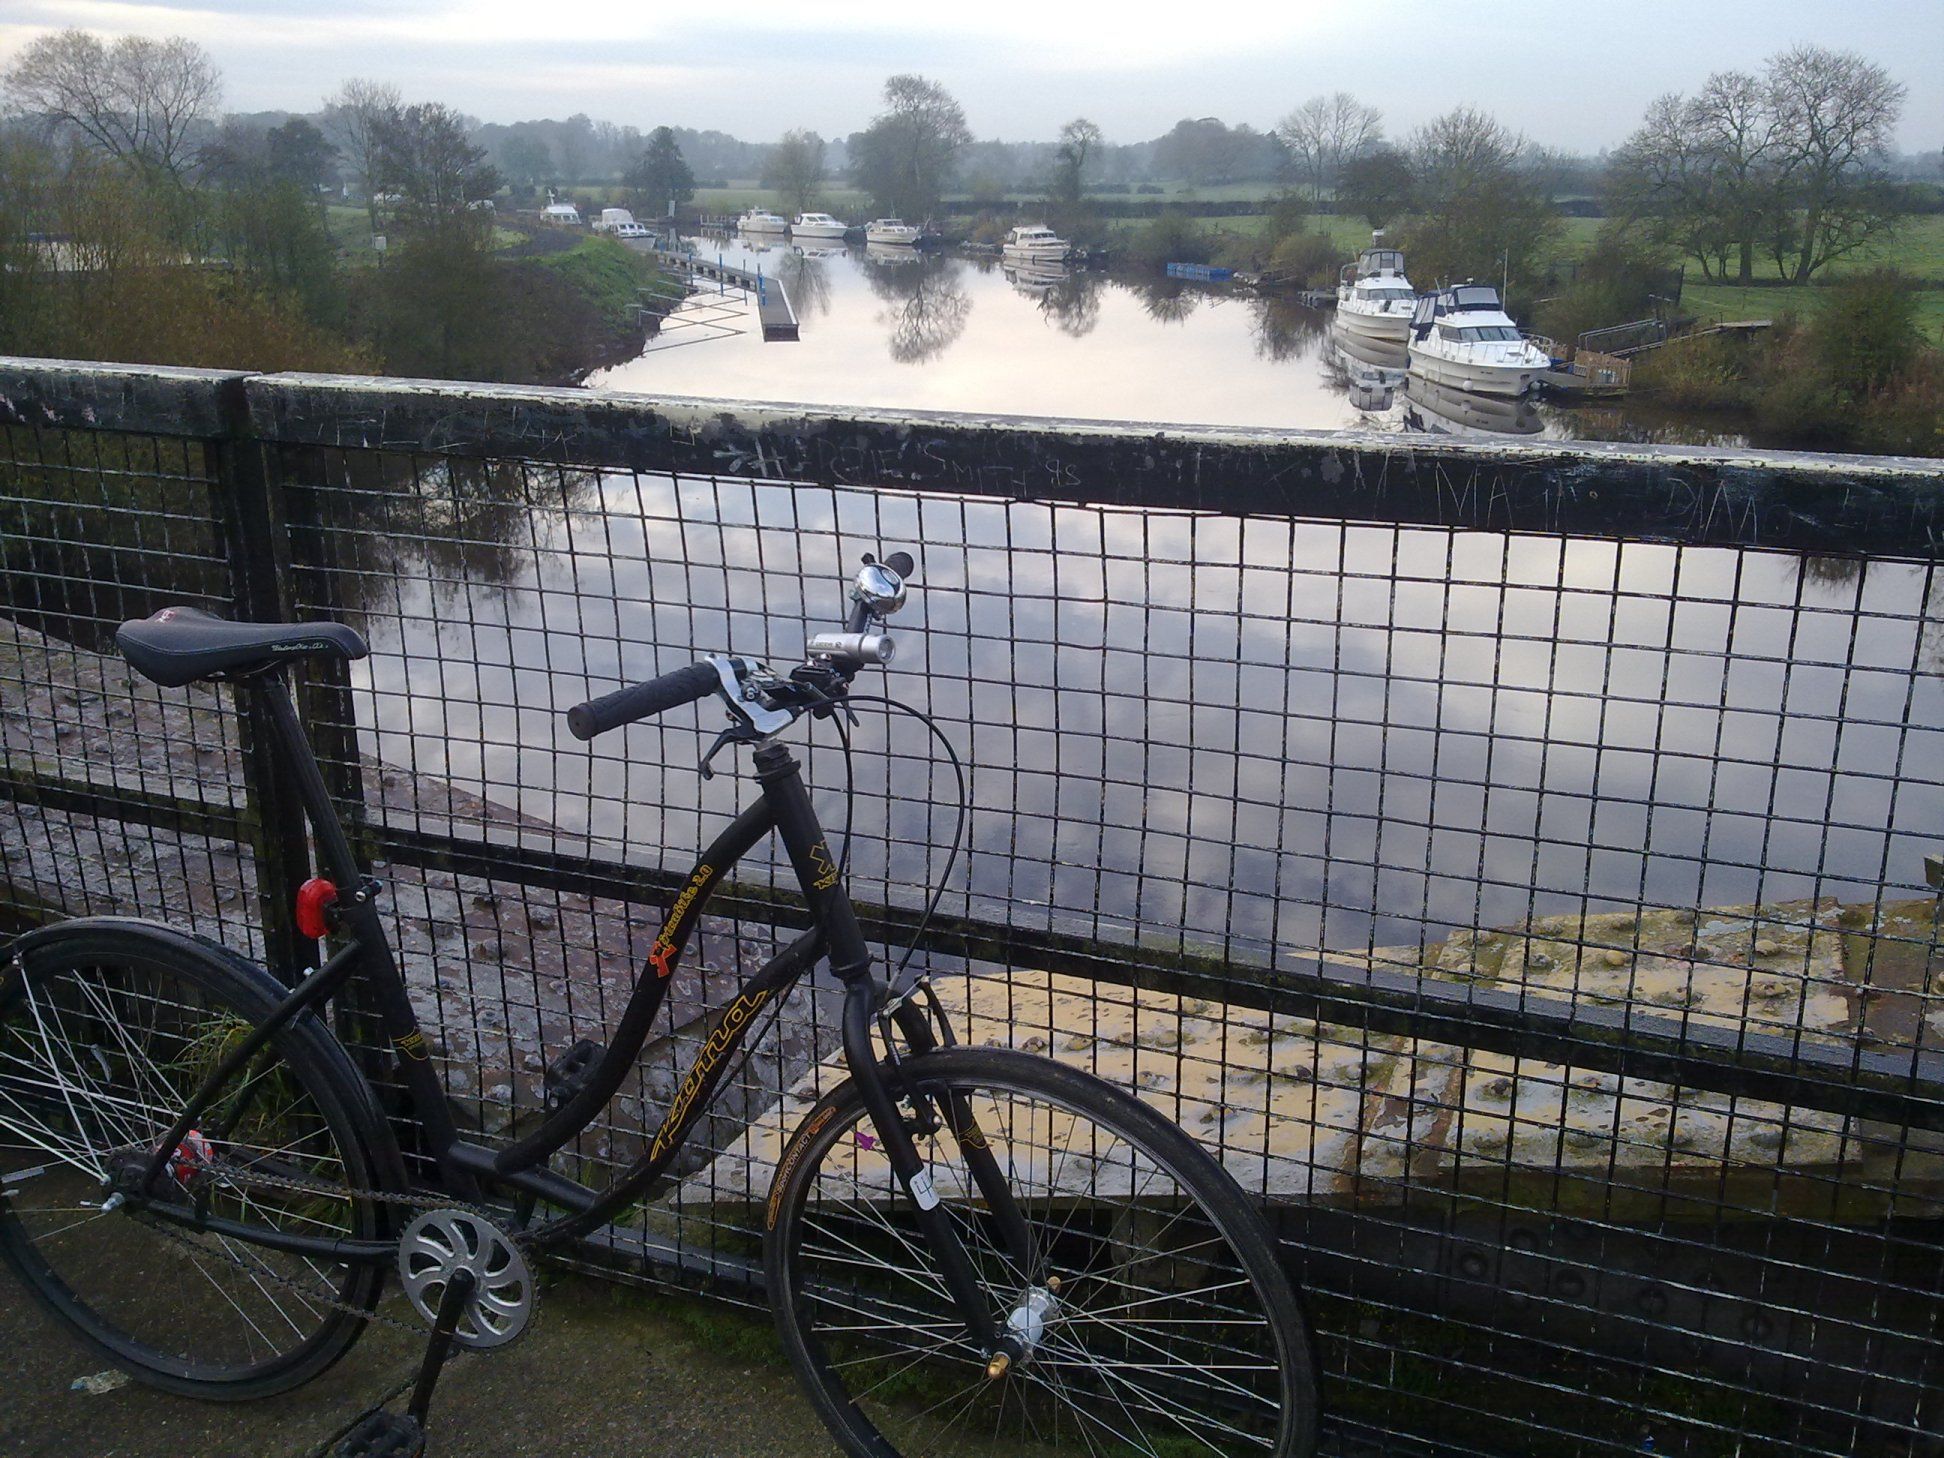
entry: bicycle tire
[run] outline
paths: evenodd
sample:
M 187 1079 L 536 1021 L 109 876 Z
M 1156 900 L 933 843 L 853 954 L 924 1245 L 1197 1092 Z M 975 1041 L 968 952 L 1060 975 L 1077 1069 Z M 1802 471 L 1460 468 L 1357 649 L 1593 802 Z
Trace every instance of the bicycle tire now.
M 991 1377 L 914 1226 L 912 1197 L 889 1173 L 852 1080 L 833 1090 L 808 1113 L 782 1153 L 766 1212 L 765 1267 L 782 1343 L 815 1408 L 848 1454 L 868 1458 L 923 1452 L 1027 1454 L 1058 1451 L 1069 1436 L 1079 1451 L 1309 1456 L 1316 1446 L 1316 1375 L 1306 1321 L 1261 1215 L 1222 1167 L 1176 1125 L 1126 1092 L 1052 1060 L 1007 1050 L 948 1048 L 905 1061 L 904 1076 L 934 1101 L 961 1094 L 994 1156 L 1034 1234 L 1040 1270 L 1023 1273 L 1003 1250 L 953 1134 L 919 1136 L 935 1192 L 952 1214 L 993 1300 L 994 1324 L 1042 1322 L 1027 1353 L 999 1378 Z
M 267 973 L 224 949 L 160 925 L 108 917 L 62 923 L 19 939 L 0 969 L 0 1256 L 74 1335 L 137 1380 L 204 1400 L 245 1400 L 279 1393 L 319 1375 L 356 1342 L 381 1291 L 385 1269 L 294 1255 L 143 1214 L 139 1201 L 112 1212 L 98 1209 L 109 1173 L 154 1147 L 231 1042 L 268 1015 L 284 992 Z M 209 1136 L 197 1130 L 179 1146 L 169 1194 L 184 1210 L 200 1199 L 212 1214 L 281 1230 L 375 1239 L 386 1233 L 389 1212 L 367 1192 L 404 1188 L 397 1144 L 344 1050 L 316 1016 L 306 1011 L 285 1028 L 232 1080 L 235 1103 L 220 1098 Z M 276 1187 L 279 1178 L 308 1188 Z

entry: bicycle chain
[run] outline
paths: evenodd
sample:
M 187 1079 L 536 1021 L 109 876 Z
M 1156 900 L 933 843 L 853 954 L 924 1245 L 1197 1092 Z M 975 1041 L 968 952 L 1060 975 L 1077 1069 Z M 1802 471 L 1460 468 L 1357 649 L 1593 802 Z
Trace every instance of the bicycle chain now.
M 525 1254 L 534 1250 L 525 1231 L 510 1228 L 500 1212 L 450 1197 L 367 1189 L 254 1171 L 243 1171 L 224 1163 L 197 1166 L 196 1178 L 217 1178 L 226 1188 L 244 1185 L 353 1202 L 363 1199 L 415 1210 L 460 1210 L 489 1221 Z M 165 1220 L 143 1220 L 145 1226 L 203 1254 L 219 1256 L 255 1279 L 265 1277 L 323 1307 L 423 1338 L 430 1331 L 427 1323 L 405 1321 L 336 1297 L 260 1264 L 253 1265 L 228 1249 L 199 1244 L 192 1238 L 194 1233 Z M 520 1334 L 494 1351 L 522 1341 L 538 1321 L 539 1305 L 537 1287 L 533 1307 Z M 471 1352 L 471 1347 L 455 1346 L 452 1356 Z

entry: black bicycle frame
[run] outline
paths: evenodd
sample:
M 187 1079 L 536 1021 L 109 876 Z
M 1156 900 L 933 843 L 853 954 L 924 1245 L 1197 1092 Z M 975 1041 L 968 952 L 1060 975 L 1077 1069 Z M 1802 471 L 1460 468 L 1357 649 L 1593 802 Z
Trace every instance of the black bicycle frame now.
M 504 1150 L 469 1143 L 460 1138 L 376 907 L 377 886 L 358 866 L 284 682 L 273 673 L 248 681 L 247 690 L 264 696 L 278 754 L 292 772 L 327 875 L 341 889 L 336 918 L 345 942 L 317 969 L 304 977 L 263 1023 L 221 1061 L 150 1156 L 137 1192 L 158 1188 L 171 1154 L 216 1102 L 219 1092 L 290 1022 L 334 993 L 356 971 L 372 997 L 441 1174 L 460 1198 L 477 1198 L 480 1185 L 500 1186 L 570 1212 L 531 1228 L 528 1236 L 542 1243 L 566 1240 L 596 1228 L 635 1200 L 668 1169 L 763 1008 L 782 996 L 823 956 L 844 988 L 842 1035 L 848 1066 L 895 1174 L 911 1194 L 919 1223 L 968 1324 L 989 1348 L 998 1340 L 974 1266 L 934 1192 L 897 1097 L 881 1075 L 873 1028 L 884 993 L 835 859 L 830 852 L 794 756 L 780 743 L 762 742 L 753 753 L 761 797 L 737 816 L 704 853 L 670 908 L 608 1048 L 579 1090 L 532 1131 Z M 631 1072 L 709 894 L 739 859 L 773 831 L 782 841 L 809 908 L 813 925 L 764 965 L 720 1012 L 641 1159 L 598 1191 L 546 1168 L 546 1161 L 588 1127 Z M 394 1243 L 295 1236 L 202 1216 L 158 1200 L 148 1207 L 153 1214 L 263 1245 L 343 1261 L 379 1263 L 393 1257 Z M 1029 1241 L 1009 1188 L 961 1099 L 953 1099 L 951 1126 L 1022 1267 L 1031 1259 Z M 906 1003 L 895 1016 L 913 1057 L 938 1044 L 927 1016 Z

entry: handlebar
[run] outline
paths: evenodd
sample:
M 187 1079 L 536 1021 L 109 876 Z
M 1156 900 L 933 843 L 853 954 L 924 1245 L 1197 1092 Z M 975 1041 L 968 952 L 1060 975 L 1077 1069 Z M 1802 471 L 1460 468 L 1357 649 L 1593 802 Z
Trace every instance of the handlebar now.
M 827 713 L 834 692 L 840 696 L 858 668 L 889 664 L 896 648 L 889 635 L 873 628 L 905 603 L 906 579 L 917 567 L 911 554 L 900 551 L 879 562 L 867 554 L 851 595 L 851 610 L 844 633 L 816 633 L 806 645 L 811 660 L 792 672 L 789 680 L 778 680 L 761 666 L 738 658 L 703 661 L 581 703 L 567 712 L 567 725 L 574 737 L 584 742 L 608 731 L 721 692 L 742 728 L 766 735 L 786 726 L 807 707 Z
M 578 705 L 568 711 L 567 721 L 570 732 L 583 742 L 609 730 L 706 697 L 721 687 L 721 678 L 712 663 L 698 662 L 648 681 L 626 687 Z

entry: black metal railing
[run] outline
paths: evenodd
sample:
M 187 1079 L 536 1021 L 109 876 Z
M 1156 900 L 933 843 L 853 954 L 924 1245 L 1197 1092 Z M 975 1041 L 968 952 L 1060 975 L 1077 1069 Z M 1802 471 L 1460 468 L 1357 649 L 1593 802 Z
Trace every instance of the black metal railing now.
M 312 956 L 288 914 L 308 849 L 250 725 L 217 690 L 159 691 L 128 674 L 108 641 L 119 620 L 179 600 L 251 617 L 333 616 L 365 630 L 373 658 L 299 685 L 334 795 L 387 882 L 402 961 L 470 1131 L 507 1139 L 539 1105 L 544 1061 L 612 1019 L 694 850 L 740 799 L 741 775 L 696 773 L 708 726 L 681 714 L 581 747 L 559 721 L 568 704 L 723 647 L 785 663 L 840 609 L 839 581 L 865 549 L 910 548 L 922 564 L 886 690 L 935 715 L 968 758 L 972 847 L 920 949 L 969 1037 L 1036 1048 L 1128 1083 L 1208 1144 L 1276 1219 L 1321 1329 L 1336 1448 L 1536 1453 L 1936 1452 L 1944 1371 L 1944 971 L 1925 856 L 1937 849 L 1944 783 L 1937 568 L 1944 474 L 1934 463 L 1648 448 L 1188 430 L 800 409 L 536 390 L 0 360 L 0 931 L 94 909 L 184 921 L 288 972 Z M 589 1245 L 590 1262 L 754 1298 L 759 1201 L 781 1127 L 833 1065 L 834 1031 L 815 985 L 788 1004 L 720 1105 L 678 1190 Z M 833 742 L 807 750 L 871 934 L 894 950 L 913 934 L 956 815 L 950 770 L 923 734 L 866 711 L 847 758 Z M 576 1153 L 590 1173 L 621 1161 L 678 1081 L 709 1004 L 801 918 L 785 868 L 757 860 L 720 897 L 637 1080 Z

